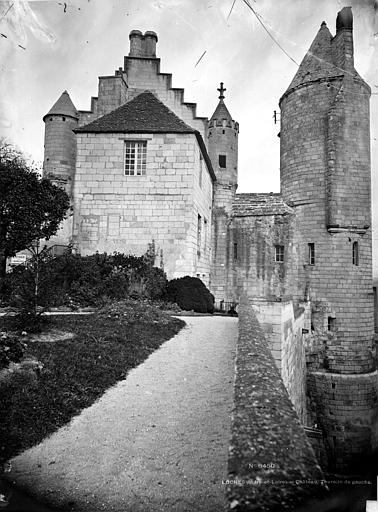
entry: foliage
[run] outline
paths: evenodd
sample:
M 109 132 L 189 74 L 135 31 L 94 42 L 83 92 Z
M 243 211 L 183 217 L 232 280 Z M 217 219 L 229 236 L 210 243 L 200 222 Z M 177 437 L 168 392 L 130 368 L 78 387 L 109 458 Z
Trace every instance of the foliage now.
M 143 323 L 165 323 L 170 320 L 170 317 L 163 313 L 161 310 L 145 301 L 127 300 L 112 303 L 100 309 L 98 313 L 100 317 L 112 318 L 117 319 L 121 318 L 129 324 L 137 322 L 140 324 Z
M 33 165 L 27 163 L 23 155 L 15 148 L 4 140 L 0 138 L 0 277 L 5 278 L 6 259 L 27 248 L 36 240 L 49 238 L 56 233 L 69 207 L 69 198 L 65 191 L 51 183 L 48 179 L 40 177 Z
M 54 258 L 50 256 L 48 251 L 42 249 L 41 253 L 36 253 L 25 268 L 17 267 L 8 275 L 6 281 L 9 292 L 9 304 L 36 313 L 38 305 L 40 312 L 45 307 L 67 305 L 71 307 L 86 306 L 105 306 L 111 299 L 120 300 L 128 298 L 149 299 L 159 299 L 165 291 L 167 280 L 163 270 L 152 266 L 152 260 L 149 254 L 139 257 L 115 253 L 111 255 L 98 253 L 83 257 L 69 252 Z
M 169 301 L 177 303 L 182 309 L 190 311 L 191 310 L 202 313 L 213 313 L 214 309 L 214 297 L 200 279 L 188 276 L 171 280 L 168 283 L 164 298 Z
M 4 332 L 0 332 L 0 369 L 6 368 L 11 362 L 18 363 L 22 358 L 27 346 L 23 338 L 19 334 L 11 332 L 10 333 Z
M 15 455 L 21 451 L 36 444 L 68 422 L 84 408 L 89 406 L 103 394 L 105 390 L 120 380 L 125 378 L 129 370 L 139 365 L 164 342 L 176 334 L 185 324 L 182 320 L 163 316 L 163 322 L 153 320 L 152 312 L 150 321 L 130 323 L 130 318 L 138 317 L 141 306 L 130 302 L 125 311 L 127 315 L 118 317 L 94 314 L 88 315 L 59 315 L 52 317 L 51 324 L 54 329 L 76 333 L 73 339 L 47 343 L 35 341 L 29 343 L 26 355 L 39 361 L 42 367 L 38 379 L 28 379 L 22 374 L 17 374 L 0 385 L 0 463 Z M 2 329 L 8 325 L 10 318 L 1 317 Z M 160 318 L 161 312 L 156 312 L 156 318 Z

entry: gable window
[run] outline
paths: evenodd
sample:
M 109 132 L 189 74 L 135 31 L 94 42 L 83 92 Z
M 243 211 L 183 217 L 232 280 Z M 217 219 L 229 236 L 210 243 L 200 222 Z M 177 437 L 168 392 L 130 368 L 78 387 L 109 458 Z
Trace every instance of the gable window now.
M 359 264 L 359 251 L 358 242 L 353 242 L 352 249 L 352 261 L 353 265 L 358 266 Z
M 313 243 L 308 243 L 308 264 L 311 265 L 315 265 L 315 244 Z
M 146 159 L 147 141 L 125 141 L 125 154 L 124 171 L 125 175 L 135 176 L 136 175 L 146 175 Z
M 224 168 L 226 168 L 226 155 L 219 155 L 219 167 Z
M 278 262 L 283 262 L 284 260 L 284 246 L 282 245 L 275 245 L 275 261 Z

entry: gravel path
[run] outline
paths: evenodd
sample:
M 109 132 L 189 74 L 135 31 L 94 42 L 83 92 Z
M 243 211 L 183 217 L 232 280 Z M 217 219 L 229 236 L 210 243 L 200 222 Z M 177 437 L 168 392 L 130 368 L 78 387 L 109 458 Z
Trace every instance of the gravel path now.
M 45 441 L 12 460 L 12 470 L 9 476 L 18 485 L 29 490 L 53 505 L 61 505 L 66 510 L 133 512 L 187 512 L 208 511 L 221 512 L 225 506 L 223 479 L 227 474 L 227 462 L 230 433 L 230 416 L 233 404 L 234 359 L 237 334 L 237 319 L 221 317 L 182 317 L 188 324 L 177 336 L 166 342 L 142 364 L 128 374 L 127 378 L 106 392 L 102 398 Z

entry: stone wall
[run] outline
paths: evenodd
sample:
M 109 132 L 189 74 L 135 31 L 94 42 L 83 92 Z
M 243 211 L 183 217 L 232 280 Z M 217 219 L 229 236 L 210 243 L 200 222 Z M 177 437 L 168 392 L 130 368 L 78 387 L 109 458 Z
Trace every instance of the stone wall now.
M 212 208 L 212 180 L 205 163 L 200 157 L 200 150 L 194 134 L 111 134 L 77 133 L 77 162 L 74 191 L 75 208 L 74 221 L 74 241 L 82 255 L 105 251 L 111 253 L 116 251 L 138 255 L 144 254 L 153 239 L 159 256 L 156 265 L 162 264 L 169 278 L 200 274 L 201 279 L 208 285 L 210 266 L 210 236 Z M 141 176 L 125 176 L 124 171 L 124 140 L 147 140 L 147 163 L 146 174 Z M 201 221 L 200 247 L 198 243 L 199 216 Z
M 323 476 L 302 426 L 295 412 L 271 354 L 262 330 L 248 302 L 244 300 L 239 309 L 239 335 L 236 360 L 235 401 L 232 419 L 232 436 L 229 454 L 229 469 L 227 493 L 231 511 L 277 511 L 291 510 L 327 493 L 326 487 L 322 483 Z
M 292 403 L 303 425 L 307 425 L 306 400 L 306 359 L 302 332 L 304 328 L 308 328 L 308 315 L 305 310 L 309 308 L 309 304 L 305 304 L 301 307 L 294 307 L 293 302 L 288 300 L 280 301 L 268 301 L 252 299 L 251 303 L 254 311 L 264 333 L 273 358 L 282 378 Z

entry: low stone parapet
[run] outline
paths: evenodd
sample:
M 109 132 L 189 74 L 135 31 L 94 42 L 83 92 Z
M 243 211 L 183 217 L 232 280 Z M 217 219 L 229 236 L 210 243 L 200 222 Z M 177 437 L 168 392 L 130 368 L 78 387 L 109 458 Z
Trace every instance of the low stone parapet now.
M 293 510 L 302 505 L 325 496 L 328 492 L 324 477 L 302 426 L 294 409 L 269 349 L 263 332 L 248 302 L 244 300 L 239 307 L 239 335 L 237 348 L 234 405 L 232 420 L 232 436 L 229 455 L 229 474 L 226 483 L 229 509 L 235 511 L 276 511 Z

